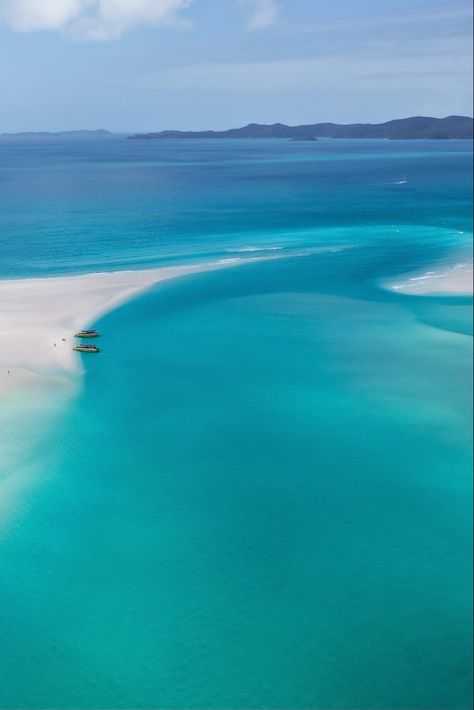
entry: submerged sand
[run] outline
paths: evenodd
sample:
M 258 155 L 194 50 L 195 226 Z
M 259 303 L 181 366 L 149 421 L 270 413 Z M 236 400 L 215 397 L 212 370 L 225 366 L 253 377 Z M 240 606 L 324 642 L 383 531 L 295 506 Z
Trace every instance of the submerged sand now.
M 1 526 L 19 512 L 19 491 L 37 481 L 36 450 L 39 445 L 44 458 L 44 434 L 64 412 L 64 406 L 80 387 L 83 357 L 71 349 L 75 343 L 74 333 L 79 329 L 91 326 L 103 315 L 127 300 L 161 281 L 192 273 L 233 266 L 257 260 L 280 257 L 232 258 L 201 265 L 161 268 L 139 271 L 123 271 L 70 276 L 0 281 L 0 494 Z M 422 294 L 441 292 L 454 294 L 472 292 L 472 264 L 463 263 L 442 271 L 434 269 L 428 274 L 408 275 L 385 287 L 404 292 Z

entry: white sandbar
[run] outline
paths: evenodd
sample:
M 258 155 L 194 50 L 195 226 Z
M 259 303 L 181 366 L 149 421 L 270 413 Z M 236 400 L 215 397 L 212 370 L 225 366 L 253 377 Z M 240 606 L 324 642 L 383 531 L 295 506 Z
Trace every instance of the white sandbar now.
M 75 332 L 90 325 L 100 317 L 131 297 L 161 281 L 190 273 L 215 269 L 242 263 L 244 260 L 227 260 L 213 263 L 194 266 L 168 267 L 139 271 L 123 271 L 82 275 L 0 281 L 0 397 L 25 387 L 29 390 L 41 381 L 48 380 L 50 384 L 65 382 L 68 374 L 80 373 L 82 369 L 82 356 L 73 350 Z
M 453 265 L 439 266 L 434 266 L 429 270 L 423 273 L 406 274 L 394 281 L 384 285 L 388 289 L 408 294 L 417 295 L 443 294 L 450 295 L 466 295 L 473 294 L 473 266 L 472 261 L 465 260 L 461 262 Z

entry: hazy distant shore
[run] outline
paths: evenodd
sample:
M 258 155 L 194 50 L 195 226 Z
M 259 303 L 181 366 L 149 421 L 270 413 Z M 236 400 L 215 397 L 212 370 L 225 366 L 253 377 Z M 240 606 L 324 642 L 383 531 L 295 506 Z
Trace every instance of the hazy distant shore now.
M 122 137 L 141 140 L 160 139 L 216 139 L 229 138 L 242 139 L 249 138 L 256 139 L 274 138 L 304 141 L 313 141 L 319 138 L 372 139 L 397 140 L 414 139 L 434 139 L 438 140 L 457 139 L 473 139 L 473 118 L 469 116 L 449 116 L 441 118 L 422 116 L 410 116 L 412 117 L 391 120 L 383 123 L 364 123 L 342 124 L 330 122 L 295 125 L 288 125 L 281 123 L 266 124 L 250 123 L 242 127 L 223 130 L 170 130 L 112 133 L 104 129 L 86 130 L 74 130 L 53 132 L 45 131 L 29 131 L 17 133 L 1 133 L 0 139 L 37 139 L 46 138 L 81 139 Z

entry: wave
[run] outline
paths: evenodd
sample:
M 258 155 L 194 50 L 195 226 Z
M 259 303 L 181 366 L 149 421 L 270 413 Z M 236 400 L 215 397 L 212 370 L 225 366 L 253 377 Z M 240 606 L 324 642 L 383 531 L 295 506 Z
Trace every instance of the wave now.
M 240 248 L 231 248 L 225 249 L 226 252 L 237 253 L 250 252 L 267 251 L 282 250 L 285 248 L 282 246 L 260 246 L 262 247 L 254 246 L 247 246 Z

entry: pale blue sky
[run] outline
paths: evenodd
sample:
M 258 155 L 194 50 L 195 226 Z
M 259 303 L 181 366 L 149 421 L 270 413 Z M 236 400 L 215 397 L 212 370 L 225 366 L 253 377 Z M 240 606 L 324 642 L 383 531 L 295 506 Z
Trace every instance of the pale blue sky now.
M 0 0 L 0 74 L 1 80 L 0 131 L 55 130 L 104 127 L 115 131 L 222 128 L 242 125 L 251 121 L 301 123 L 332 120 L 337 122 L 380 121 L 411 115 L 442 116 L 455 113 L 472 115 L 471 80 L 471 3 L 467 0 L 424 1 L 408 0 L 255 0 Z

